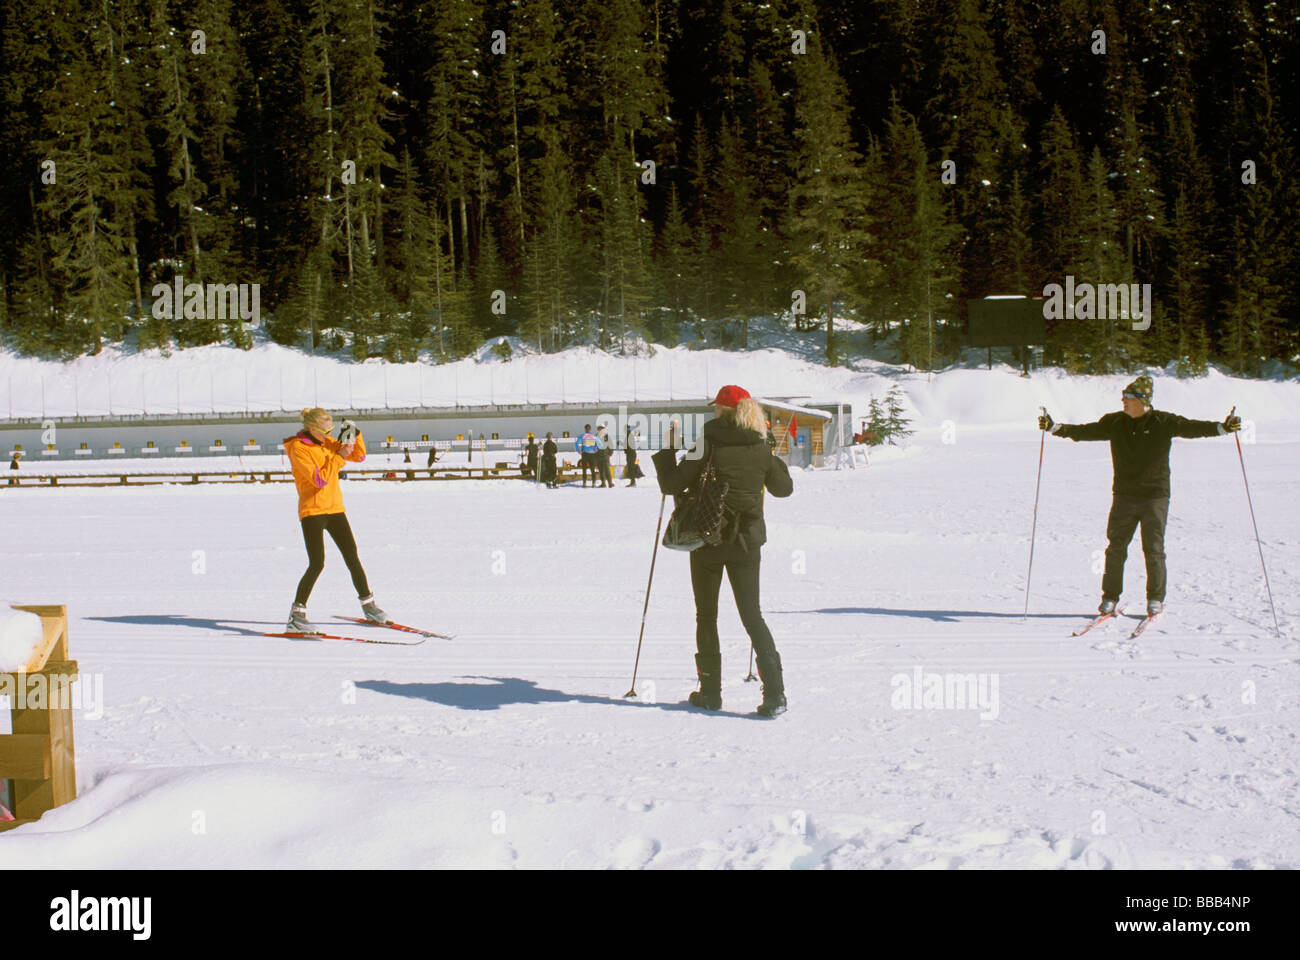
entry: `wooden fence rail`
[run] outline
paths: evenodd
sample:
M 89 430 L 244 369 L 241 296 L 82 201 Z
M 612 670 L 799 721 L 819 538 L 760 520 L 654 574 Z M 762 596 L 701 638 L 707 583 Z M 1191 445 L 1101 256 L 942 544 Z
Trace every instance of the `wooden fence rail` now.
M 102 487 L 170 484 L 235 483 L 290 483 L 293 479 L 291 471 L 286 469 L 268 470 L 155 472 L 151 473 L 37 474 L 10 474 L 7 484 L 0 484 L 0 490 L 16 487 Z M 479 466 L 415 468 L 410 465 L 373 469 L 347 469 L 343 475 L 346 481 L 363 480 L 428 480 L 521 478 L 531 481 L 519 464 L 499 462 L 490 467 Z M 578 476 L 578 469 L 568 464 L 560 464 L 558 482 L 567 482 Z

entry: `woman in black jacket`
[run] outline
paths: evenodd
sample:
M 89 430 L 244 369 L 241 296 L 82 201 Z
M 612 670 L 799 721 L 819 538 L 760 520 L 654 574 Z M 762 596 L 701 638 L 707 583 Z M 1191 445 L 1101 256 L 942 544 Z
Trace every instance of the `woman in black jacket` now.
M 760 551 L 767 538 L 762 508 L 764 488 L 777 497 L 787 497 L 794 491 L 787 465 L 768 448 L 763 410 L 742 387 L 724 385 L 713 402 L 716 417 L 704 425 L 702 441 L 678 464 L 675 450 L 661 450 L 653 456 L 662 493 L 680 495 L 696 480 L 709 456 L 720 480 L 728 484 L 722 533 L 724 542 L 718 547 L 703 546 L 691 552 L 691 577 L 696 609 L 697 670 L 701 689 L 689 696 L 691 704 L 715 711 L 721 707 L 721 659 L 717 627 L 718 599 L 723 571 L 727 573 L 743 624 L 753 644 L 763 686 L 763 701 L 757 712 L 768 718 L 784 713 L 787 705 L 780 657 L 760 609 Z

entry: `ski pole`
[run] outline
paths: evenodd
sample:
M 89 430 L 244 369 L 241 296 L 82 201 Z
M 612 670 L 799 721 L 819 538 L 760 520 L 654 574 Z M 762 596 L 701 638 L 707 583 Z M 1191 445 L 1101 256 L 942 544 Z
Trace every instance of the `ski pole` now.
M 1030 585 L 1030 580 L 1032 573 L 1032 564 L 1036 534 L 1036 527 L 1037 513 L 1041 483 L 1041 472 L 1046 431 L 1040 431 L 1040 451 L 1033 517 L 1033 523 L 1031 533 L 1031 548 L 1027 575 L 1024 613 L 1022 619 L 1027 619 Z M 1045 407 L 1040 407 L 1041 414 L 1046 416 Z
M 1244 458 L 1238 433 L 1234 431 L 1234 437 L 1239 455 L 1245 488 L 1260 559 L 1266 586 L 1271 611 L 1275 626 L 1275 631 L 1280 639 L 1281 635 L 1263 554 L 1248 483 L 1244 462 Z M 1235 412 L 1235 404 L 1227 417 L 1231 418 Z
M 667 495 L 663 494 L 661 498 L 661 505 L 652 555 L 652 561 L 649 574 L 637 648 L 634 670 L 631 687 L 624 697 L 636 697 L 635 686 L 636 675 L 639 668 L 639 658 L 644 632 L 650 592 L 660 536 L 660 532 Z
M 754 675 L 753 670 L 754 647 L 751 640 L 750 659 L 750 663 L 748 675 L 744 679 L 746 683 L 760 679 Z

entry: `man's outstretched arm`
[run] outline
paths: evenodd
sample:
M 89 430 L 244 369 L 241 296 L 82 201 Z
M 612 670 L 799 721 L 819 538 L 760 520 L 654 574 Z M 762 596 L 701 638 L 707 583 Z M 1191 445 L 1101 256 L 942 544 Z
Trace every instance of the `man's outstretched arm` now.
M 1110 439 L 1110 415 L 1105 416 L 1093 423 L 1076 425 L 1057 423 L 1053 421 L 1049 414 L 1045 412 L 1039 418 L 1039 428 L 1058 436 L 1076 441 L 1101 441 Z

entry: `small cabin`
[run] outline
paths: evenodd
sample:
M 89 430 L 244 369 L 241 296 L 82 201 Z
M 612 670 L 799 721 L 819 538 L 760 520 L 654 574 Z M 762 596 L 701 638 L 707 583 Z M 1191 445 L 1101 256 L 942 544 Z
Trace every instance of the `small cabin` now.
M 819 466 L 823 465 L 826 446 L 826 433 L 834 419 L 828 411 L 777 401 L 760 399 L 771 432 L 776 441 L 775 452 L 784 458 L 790 466 Z

